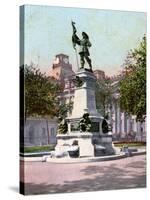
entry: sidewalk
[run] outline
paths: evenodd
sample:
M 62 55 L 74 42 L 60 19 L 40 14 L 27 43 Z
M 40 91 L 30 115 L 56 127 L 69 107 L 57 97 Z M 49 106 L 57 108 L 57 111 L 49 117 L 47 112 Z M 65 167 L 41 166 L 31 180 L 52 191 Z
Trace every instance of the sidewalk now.
M 114 160 L 103 162 L 77 163 L 69 163 L 71 164 L 64 163 L 58 164 L 60 163 L 42 162 L 25 162 L 21 161 L 21 170 L 22 166 L 25 171 L 25 177 L 21 176 L 21 181 L 25 183 L 25 194 L 43 194 L 71 192 L 82 192 L 86 191 L 107 190 L 122 189 L 137 188 L 141 188 L 146 187 L 146 155 L 140 155 L 138 156 L 128 157 L 124 159 Z

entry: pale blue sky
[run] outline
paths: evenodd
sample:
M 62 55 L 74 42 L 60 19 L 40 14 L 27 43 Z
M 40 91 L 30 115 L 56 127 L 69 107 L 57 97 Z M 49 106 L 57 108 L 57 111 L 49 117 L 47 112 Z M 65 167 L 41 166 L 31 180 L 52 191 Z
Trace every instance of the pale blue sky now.
M 42 71 L 48 71 L 51 67 L 56 54 L 63 53 L 69 55 L 70 59 L 70 63 L 73 65 L 73 69 L 77 70 L 76 58 L 71 39 L 72 33 L 71 20 L 76 21 L 77 33 L 80 38 L 82 31 L 85 31 L 89 36 L 92 46 L 90 49 L 91 59 L 92 59 L 93 69 L 97 69 L 104 70 L 107 75 L 112 75 L 116 74 L 120 70 L 128 51 L 136 47 L 139 43 L 141 39 L 146 32 L 146 13 L 141 12 L 113 11 L 109 10 L 87 9 L 57 7 L 43 6 L 35 6 L 27 5 L 25 8 L 25 63 L 29 65 L 31 61 L 37 64 L 39 55 L 39 64 Z

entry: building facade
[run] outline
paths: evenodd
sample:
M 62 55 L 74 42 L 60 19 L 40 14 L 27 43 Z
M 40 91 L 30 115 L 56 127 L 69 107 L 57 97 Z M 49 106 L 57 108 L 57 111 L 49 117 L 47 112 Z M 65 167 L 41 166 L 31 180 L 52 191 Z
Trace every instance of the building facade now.
M 146 121 L 142 123 L 136 121 L 136 116 L 130 115 L 128 113 L 124 112 L 122 112 L 120 108 L 119 97 L 120 97 L 119 90 L 119 81 L 122 79 L 123 75 L 124 74 L 121 74 L 117 76 L 110 77 L 112 90 L 112 96 L 113 96 L 112 100 L 112 104 L 110 112 L 111 114 L 111 119 L 113 131 L 113 135 L 114 139 L 119 140 L 123 140 L 123 139 L 127 140 L 142 141 L 146 141 Z
M 25 123 L 24 134 L 24 146 L 40 146 L 52 144 L 56 144 L 57 141 L 56 140 L 57 124 L 57 119 L 40 118 L 36 117 L 37 118 L 31 117 L 29 119 L 28 117 Z
M 60 102 L 64 103 L 68 103 L 72 101 L 73 101 L 74 95 L 74 82 L 73 84 L 72 79 L 75 75 L 75 73 L 72 69 L 72 65 L 69 62 L 69 56 L 68 56 L 64 54 L 59 54 L 55 56 L 55 59 L 53 63 L 52 68 L 47 75 L 57 80 L 61 87 L 61 91 L 62 91 L 59 95 Z

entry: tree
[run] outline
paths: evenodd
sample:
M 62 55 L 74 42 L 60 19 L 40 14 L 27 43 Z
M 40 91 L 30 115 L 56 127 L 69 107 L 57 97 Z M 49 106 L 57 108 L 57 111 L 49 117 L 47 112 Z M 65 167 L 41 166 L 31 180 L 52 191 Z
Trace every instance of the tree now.
M 70 104 L 61 103 L 58 97 L 61 91 L 62 93 L 61 88 L 57 82 L 53 79 L 47 76 L 46 75 L 45 73 L 41 73 L 39 69 L 35 68 L 31 65 L 32 66 L 27 66 L 23 67 L 22 65 L 20 72 L 24 75 L 25 93 L 25 108 L 26 116 L 37 116 L 35 115 L 41 116 L 60 117 L 64 116 L 66 117 L 68 111 L 70 110 L 72 105 Z
M 25 100 L 25 119 L 27 118 L 26 117 L 35 116 L 50 117 L 52 118 L 57 116 L 59 125 L 61 124 L 61 132 L 64 133 L 68 130 L 67 124 L 66 123 L 62 123 L 65 119 L 67 116 L 68 111 L 71 111 L 72 107 L 72 101 L 68 104 L 64 103 L 61 102 L 58 96 L 62 92 L 61 87 L 56 80 L 53 79 L 47 76 L 46 75 L 45 73 L 41 73 L 39 69 L 38 69 L 32 66 L 34 65 L 29 66 L 25 65 L 20 67 L 20 71 L 21 79 L 25 81 L 21 83 L 25 85 L 24 90 Z M 48 127 L 48 123 L 47 121 L 47 125 Z
M 121 109 L 129 114 L 133 115 L 137 115 L 136 116 L 137 121 L 143 122 L 145 120 L 146 114 L 146 36 L 144 36 L 139 46 L 135 49 L 130 51 L 128 54 L 124 64 L 125 71 L 123 80 L 120 83 L 120 103 Z
M 98 80 L 96 83 L 96 106 L 99 111 L 103 116 L 107 115 L 110 110 L 112 106 L 113 96 L 113 90 L 111 84 L 112 83 L 110 79 L 106 79 L 102 80 Z
M 46 76 L 46 74 L 41 73 L 39 69 L 32 67 L 34 66 L 29 66 L 25 65 L 24 69 L 24 73 L 25 95 L 25 115 L 26 117 L 31 116 L 48 116 L 52 117 L 56 116 L 58 112 L 59 102 L 57 97 L 58 95 L 59 89 L 60 91 L 58 84 L 49 77 Z

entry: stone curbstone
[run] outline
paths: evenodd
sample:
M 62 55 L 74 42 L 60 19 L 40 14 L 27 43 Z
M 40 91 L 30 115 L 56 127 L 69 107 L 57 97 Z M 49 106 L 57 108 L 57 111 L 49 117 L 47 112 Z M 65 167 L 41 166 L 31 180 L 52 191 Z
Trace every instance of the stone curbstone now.
M 133 152 L 132 155 L 127 155 L 126 153 L 122 153 L 115 155 L 105 156 L 97 157 L 75 158 L 50 158 L 49 156 L 37 157 L 20 157 L 20 161 L 35 162 L 48 162 L 61 164 L 67 163 L 65 164 L 74 163 L 81 163 L 96 162 L 107 161 L 120 159 L 129 157 L 130 156 L 135 156 L 142 155 L 146 154 L 146 151 L 141 151 L 139 152 Z

